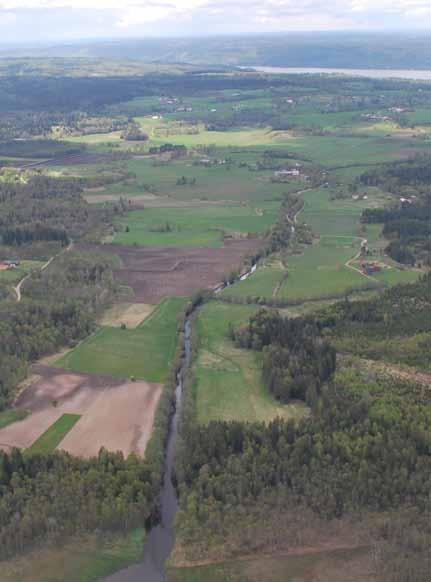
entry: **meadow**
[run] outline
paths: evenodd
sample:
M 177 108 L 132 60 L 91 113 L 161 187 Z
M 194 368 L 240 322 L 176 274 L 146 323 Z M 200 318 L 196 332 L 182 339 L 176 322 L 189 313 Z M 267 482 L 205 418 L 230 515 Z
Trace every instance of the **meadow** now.
M 153 159 L 148 157 L 137 157 L 124 161 L 121 165 L 121 170 L 132 173 L 135 178 L 109 185 L 92 193 L 102 201 L 104 196 L 113 195 L 132 198 L 139 195 L 148 194 L 159 196 L 168 196 L 173 199 L 187 201 L 191 200 L 236 201 L 242 201 L 247 200 L 257 202 L 264 200 L 276 200 L 281 199 L 283 194 L 292 185 L 272 183 L 270 179 L 272 175 L 271 171 L 255 172 L 251 171 L 246 167 L 240 167 L 236 164 L 217 164 L 206 166 L 199 162 L 199 158 L 192 160 L 188 158 L 180 160 L 157 162 Z M 184 177 L 184 183 L 177 183 Z M 291 182 L 299 188 L 300 184 Z M 230 152 L 224 152 L 227 157 Z
M 55 366 L 69 371 L 108 375 L 118 378 L 133 378 L 162 383 L 166 380 L 175 351 L 176 343 L 177 317 L 186 303 L 187 299 L 175 297 L 163 300 L 155 311 L 140 325 L 133 329 L 125 329 L 109 327 L 103 327 L 71 351 L 55 362 Z
M 196 330 L 199 349 L 194 367 L 194 390 L 198 422 L 205 424 L 214 420 L 268 421 L 276 417 L 289 418 L 299 418 L 308 412 L 304 403 L 282 405 L 270 396 L 262 381 L 260 355 L 255 352 L 236 348 L 228 337 L 229 327 L 242 325 L 257 310 L 257 306 L 246 306 L 232 305 L 216 302 L 205 304 L 196 317 Z
M 279 207 L 278 203 L 265 202 L 260 205 L 223 206 L 196 208 L 151 208 L 130 212 L 117 221 L 117 225 L 121 226 L 121 230 L 114 238 L 113 243 L 129 245 L 133 244 L 171 246 L 222 247 L 224 236 L 230 236 L 263 234 L 275 223 Z

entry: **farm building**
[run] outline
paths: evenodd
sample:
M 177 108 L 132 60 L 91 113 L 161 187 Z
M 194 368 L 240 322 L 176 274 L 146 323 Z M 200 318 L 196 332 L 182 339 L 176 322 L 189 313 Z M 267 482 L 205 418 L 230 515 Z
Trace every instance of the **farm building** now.
M 363 261 L 362 263 L 361 261 L 361 269 L 364 274 L 369 275 L 373 274 L 374 273 L 380 272 L 382 268 L 381 267 L 378 263 L 372 262 L 367 262 Z
M 0 270 L 12 269 L 18 267 L 20 263 L 20 261 L 18 260 L 2 260 L 4 261 L 0 261 Z

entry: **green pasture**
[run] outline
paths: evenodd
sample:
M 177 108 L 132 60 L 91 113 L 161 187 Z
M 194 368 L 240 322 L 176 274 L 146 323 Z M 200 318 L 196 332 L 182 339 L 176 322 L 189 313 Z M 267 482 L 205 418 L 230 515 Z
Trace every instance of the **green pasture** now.
M 0 270 L 0 281 L 13 284 L 18 282 L 29 273 L 34 270 L 40 268 L 44 264 L 42 261 L 30 260 L 24 260 L 20 262 L 19 267 L 4 270 Z
M 65 542 L 44 547 L 39 547 L 35 550 L 27 553 L 24 557 L 18 557 L 2 562 L 2 569 L 1 580 L 7 582 L 96 582 L 142 559 L 145 536 L 145 529 L 139 528 L 124 534 L 84 535 L 77 536 Z
M 25 419 L 30 413 L 29 411 L 22 409 L 11 409 L 0 412 L 0 429 L 4 428 L 9 425 L 15 422 Z
M 102 327 L 73 350 L 55 362 L 55 366 L 71 371 L 110 375 L 119 378 L 129 378 L 133 377 L 155 382 L 162 382 L 166 380 L 175 351 L 177 340 L 177 318 L 187 299 L 175 297 L 163 300 L 155 311 L 139 326 L 134 329 L 126 329 L 107 327 Z
M 81 417 L 79 414 L 63 414 L 60 418 L 43 433 L 26 451 L 27 453 L 36 454 L 38 453 L 43 454 L 53 452 L 67 434 L 71 430 Z
M 352 137 L 342 137 L 330 135 L 326 136 L 301 136 L 289 139 L 283 139 L 282 134 L 279 139 L 279 145 L 282 143 L 301 158 L 310 160 L 331 168 L 336 168 L 351 165 L 371 165 L 399 159 L 406 159 L 416 153 L 429 150 L 429 144 L 408 138 L 395 140 L 389 138 L 356 136 Z
M 306 413 L 306 405 L 298 404 L 282 405 L 270 396 L 261 379 L 261 359 L 259 353 L 236 348 L 228 337 L 229 325 L 238 326 L 243 323 L 257 310 L 256 306 L 231 305 L 218 302 L 212 302 L 205 305 L 199 312 L 196 323 L 196 330 L 199 349 L 194 367 L 195 377 L 194 392 L 196 400 L 197 418 L 199 422 L 205 424 L 214 420 L 268 421 L 278 416 L 286 418 L 297 418 Z
M 198 164 L 201 157 L 162 162 L 153 158 L 135 157 L 124 162 L 121 167 L 137 176 L 133 179 L 109 185 L 99 191 L 91 192 L 95 195 L 112 195 L 126 197 L 131 197 L 150 193 L 157 196 L 168 196 L 175 200 L 195 200 L 236 201 L 249 200 L 254 202 L 272 200 L 281 200 L 284 192 L 303 187 L 298 181 L 287 184 L 271 183 L 272 171 L 255 172 L 235 164 L 230 166 L 227 164 L 206 166 Z M 178 183 L 183 177 L 187 180 L 185 184 Z M 219 160 L 224 158 L 221 151 Z
M 269 298 L 274 296 L 276 290 L 281 284 L 287 272 L 281 267 L 273 267 L 264 265 L 255 270 L 257 271 L 247 279 L 239 282 L 232 286 L 228 287 L 222 292 L 224 296 L 231 297 L 262 297 Z
M 223 246 L 224 235 L 247 234 L 264 234 L 276 221 L 279 204 L 266 202 L 259 206 L 222 206 L 195 208 L 151 208 L 129 212 L 116 223 L 123 229 L 113 238 L 115 243 L 129 245 L 133 244 L 181 246 L 214 247 Z

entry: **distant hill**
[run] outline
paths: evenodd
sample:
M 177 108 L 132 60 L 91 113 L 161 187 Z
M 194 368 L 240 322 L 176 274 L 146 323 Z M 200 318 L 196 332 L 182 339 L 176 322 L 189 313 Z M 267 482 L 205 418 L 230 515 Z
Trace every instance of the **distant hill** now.
M 319 33 L 291 33 L 241 36 L 225 36 L 202 38 L 179 38 L 88 41 L 60 45 L 20 48 L 0 47 L 0 55 L 7 56 L 108 58 L 109 59 L 135 59 L 150 62 L 173 63 L 188 63 L 200 65 L 242 65 L 353 68 L 388 68 L 431 69 L 431 33 L 337 33 L 321 32 Z

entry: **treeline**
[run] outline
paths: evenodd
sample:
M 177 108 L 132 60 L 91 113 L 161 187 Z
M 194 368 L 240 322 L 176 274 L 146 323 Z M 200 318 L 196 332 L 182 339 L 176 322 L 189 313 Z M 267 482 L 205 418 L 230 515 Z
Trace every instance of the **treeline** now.
M 239 347 L 263 351 L 263 379 L 270 393 L 277 399 L 286 403 L 293 399 L 303 400 L 313 406 L 316 402 L 323 383 L 329 380 L 336 368 L 336 352 L 322 337 L 319 329 L 314 321 L 303 319 L 290 319 L 282 316 L 276 312 L 263 309 L 251 317 L 247 325 L 236 330 L 232 330 L 232 337 Z
M 41 356 L 51 353 L 63 346 L 69 346 L 89 335 L 95 328 L 97 312 L 117 293 L 112 273 L 113 261 L 105 255 L 72 252 L 57 259 L 48 269 L 33 274 L 25 284 L 23 300 L 19 303 L 8 301 L 0 303 L 0 409 L 4 408 L 8 403 L 18 382 L 24 378 L 29 364 Z
M 60 155 L 70 155 L 79 154 L 85 152 L 86 148 L 85 144 L 72 144 L 65 142 L 50 139 L 42 140 L 41 139 L 33 140 L 18 139 L 14 140 L 0 141 L 0 155 L 18 157 L 41 158 L 39 159 L 51 158 Z
M 391 192 L 401 194 L 415 191 L 419 193 L 427 193 L 431 182 L 431 158 L 428 156 L 419 156 L 409 161 L 386 164 L 376 169 L 370 170 L 362 174 L 359 178 L 359 182 L 365 186 L 379 186 Z
M 2 244 L 10 246 L 19 246 L 37 241 L 54 241 L 58 242 L 63 246 L 67 246 L 69 243 L 69 239 L 65 230 L 46 226 L 40 223 L 35 224 L 30 226 L 11 228 L 0 230 L 0 236 Z

